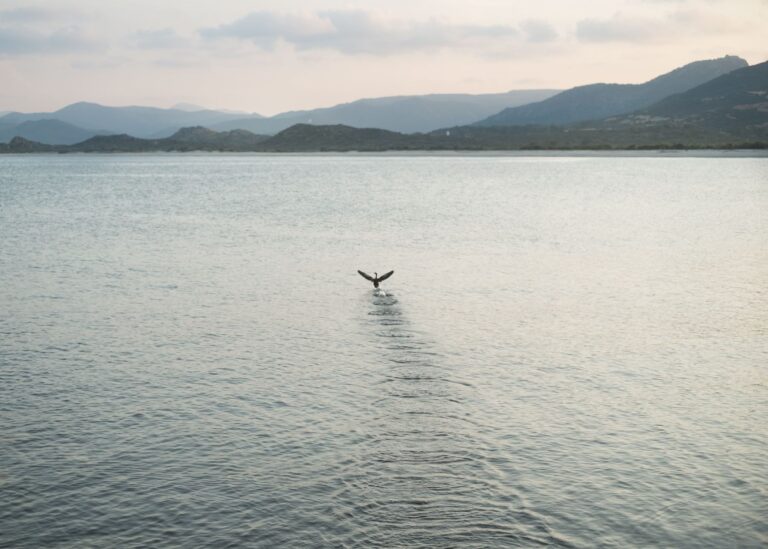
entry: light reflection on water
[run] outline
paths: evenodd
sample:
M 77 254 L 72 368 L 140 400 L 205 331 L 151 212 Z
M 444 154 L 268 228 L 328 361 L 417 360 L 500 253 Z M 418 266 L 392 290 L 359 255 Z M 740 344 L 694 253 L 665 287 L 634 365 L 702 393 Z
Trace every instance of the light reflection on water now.
M 424 157 L 104 155 L 0 157 L 0 362 L 0 401 L 4 428 L 0 437 L 0 544 L 14 547 L 192 545 L 445 547 L 466 546 L 764 546 L 768 530 L 766 434 L 768 167 L 765 159 Z M 396 272 L 375 293 L 355 270 Z

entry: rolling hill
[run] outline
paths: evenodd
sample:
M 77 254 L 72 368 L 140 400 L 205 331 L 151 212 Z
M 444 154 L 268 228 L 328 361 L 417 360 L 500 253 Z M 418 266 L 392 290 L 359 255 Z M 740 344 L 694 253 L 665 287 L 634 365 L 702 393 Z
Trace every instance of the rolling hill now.
M 729 72 L 747 66 L 747 61 L 735 56 L 726 56 L 722 58 L 693 62 L 642 84 L 593 84 L 569 89 L 543 101 L 504 110 L 475 124 L 479 126 L 552 125 L 561 125 L 625 114 L 647 107 L 671 95 L 686 91 Z
M 59 147 L 57 152 L 179 152 L 202 151 L 233 152 L 251 152 L 258 149 L 258 144 L 267 139 L 268 137 L 241 130 L 234 130 L 226 132 L 216 132 L 199 126 L 197 127 L 183 128 L 170 137 L 157 139 L 143 139 L 124 134 L 93 137 L 81 143 L 67 147 Z
M 168 140 L 191 147 L 206 147 L 213 150 L 228 151 L 252 151 L 256 149 L 260 143 L 268 139 L 268 136 L 256 134 L 248 131 L 239 129 L 219 132 L 200 126 L 195 127 L 183 128 L 168 138 Z
M 199 125 L 206 126 L 242 117 L 242 114 L 207 110 L 199 111 L 192 111 L 135 106 L 125 107 L 114 107 L 84 102 L 72 104 L 51 113 L 10 113 L 0 118 L 0 124 L 20 124 L 24 122 L 48 119 L 58 120 L 97 133 L 110 133 L 114 134 L 125 133 L 138 137 L 162 137 L 171 135 L 180 128 Z
M 768 136 L 768 61 L 736 70 L 688 91 L 668 97 L 646 108 L 626 116 L 611 118 L 604 121 L 603 125 L 609 127 L 629 126 L 640 127 L 697 127 L 715 131 L 740 134 L 746 137 L 764 138 Z
M 0 142 L 10 142 L 13 137 L 20 137 L 45 144 L 59 144 L 68 145 L 77 143 L 94 136 L 98 133 L 56 119 L 27 120 L 18 124 L 8 124 L 0 126 Z

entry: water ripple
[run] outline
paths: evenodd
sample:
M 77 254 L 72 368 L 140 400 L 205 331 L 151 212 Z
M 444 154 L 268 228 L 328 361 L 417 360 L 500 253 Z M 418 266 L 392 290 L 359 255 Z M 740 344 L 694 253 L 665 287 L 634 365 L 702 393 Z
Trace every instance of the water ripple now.
M 443 157 L 154 155 L 0 155 L 0 415 L 0 547 L 67 547 L 764 547 L 768 543 L 766 402 L 768 241 L 766 159 Z M 379 292 L 372 292 L 355 268 L 397 269 Z

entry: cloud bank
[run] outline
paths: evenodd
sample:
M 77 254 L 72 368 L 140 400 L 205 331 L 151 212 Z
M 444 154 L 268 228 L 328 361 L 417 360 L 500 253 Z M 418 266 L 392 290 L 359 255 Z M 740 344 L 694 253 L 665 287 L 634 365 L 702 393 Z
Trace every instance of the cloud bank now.
M 299 50 L 327 49 L 353 55 L 358 54 L 385 55 L 450 48 L 480 48 L 492 42 L 511 40 L 535 42 L 549 41 L 558 36 L 553 28 L 542 21 L 529 21 L 520 28 L 507 25 L 454 25 L 435 20 L 398 22 L 379 19 L 367 12 L 355 10 L 335 10 L 306 14 L 289 14 L 267 11 L 252 12 L 230 23 L 200 30 L 200 35 L 207 40 L 233 39 L 249 41 L 264 50 L 271 50 L 281 43 L 286 43 Z
M 57 54 L 77 52 L 86 52 L 95 48 L 95 44 L 76 22 L 82 21 L 80 14 L 74 11 L 65 13 L 57 10 L 34 7 L 19 7 L 11 9 L 0 10 L 0 56 L 38 54 Z
M 96 45 L 84 35 L 80 28 L 73 26 L 63 28 L 50 32 L 42 32 L 24 28 L 14 27 L 0 27 L 0 55 L 47 54 L 54 54 L 92 51 Z

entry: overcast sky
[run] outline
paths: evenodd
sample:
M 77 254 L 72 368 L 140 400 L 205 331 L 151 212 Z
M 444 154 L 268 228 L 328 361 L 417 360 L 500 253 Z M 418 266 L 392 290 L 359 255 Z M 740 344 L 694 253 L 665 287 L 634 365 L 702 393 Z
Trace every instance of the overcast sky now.
M 768 60 L 768 0 L 354 0 L 219 0 L 206 2 L 183 0 L 0 0 L 0 110 L 50 111 L 76 101 L 91 101 L 109 105 L 151 105 L 167 107 L 179 102 L 270 114 L 292 109 L 326 106 L 359 98 L 401 94 L 502 92 L 513 89 L 560 88 L 595 82 L 639 83 L 691 61 L 734 54 L 753 64 Z

